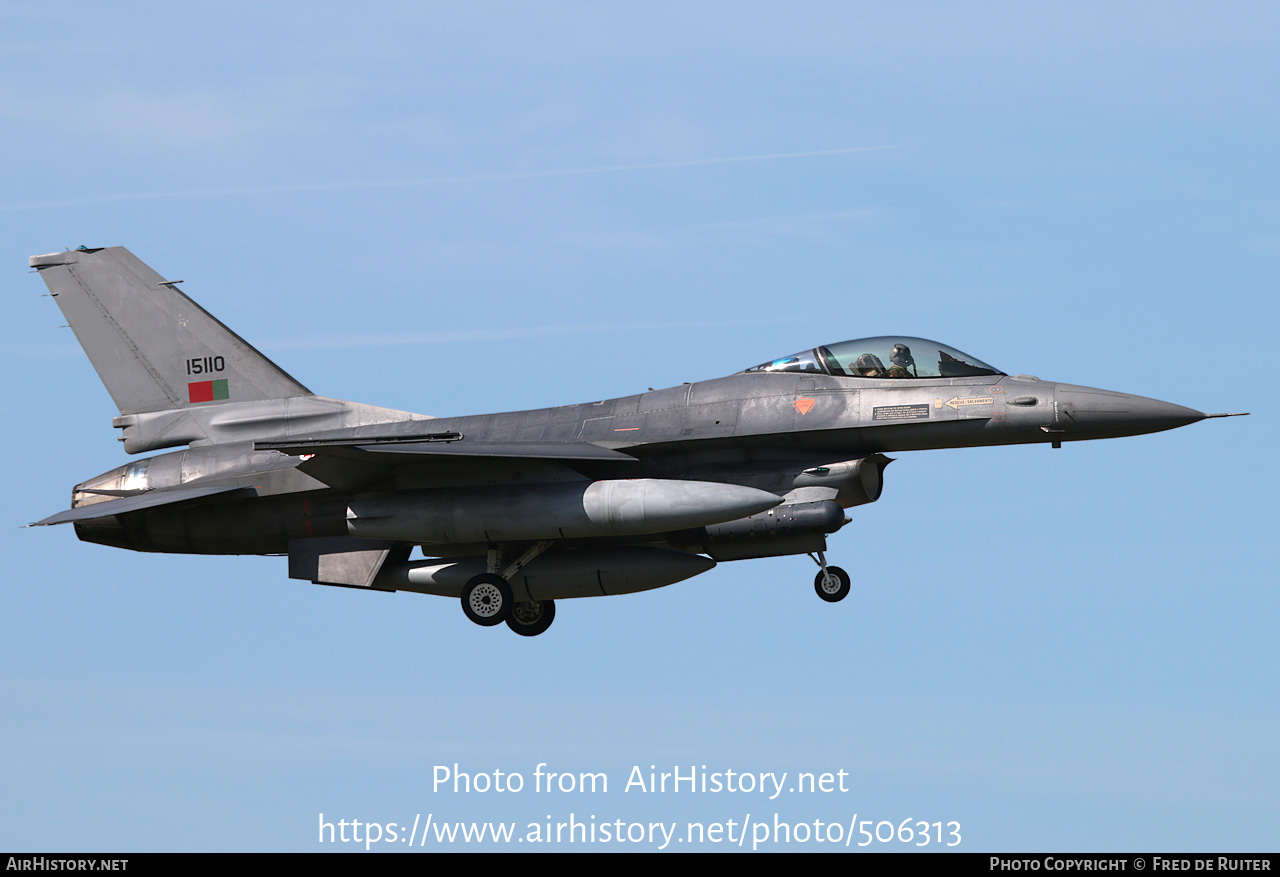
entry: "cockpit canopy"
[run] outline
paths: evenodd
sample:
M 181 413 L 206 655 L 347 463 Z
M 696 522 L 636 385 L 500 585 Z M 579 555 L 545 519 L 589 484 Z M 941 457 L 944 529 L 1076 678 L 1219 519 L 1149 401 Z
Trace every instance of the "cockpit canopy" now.
M 943 378 L 977 376 L 1000 376 L 1004 373 L 954 348 L 926 339 L 903 336 L 882 336 L 835 343 L 764 363 L 746 370 L 750 372 L 805 372 L 838 376 L 876 378 Z

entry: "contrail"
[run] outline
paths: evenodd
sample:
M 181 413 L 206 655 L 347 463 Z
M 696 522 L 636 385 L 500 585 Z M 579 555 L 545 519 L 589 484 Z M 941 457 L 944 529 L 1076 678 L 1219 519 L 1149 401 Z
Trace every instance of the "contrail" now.
M 277 338 L 264 341 L 262 347 L 273 350 L 318 350 L 357 347 L 381 347 L 397 345 L 419 345 L 484 342 L 583 334 L 597 334 L 627 331 L 675 331 L 708 328 L 777 324 L 776 320 L 757 319 L 732 321 L 686 321 L 607 324 L 566 325 L 408 332 L 366 333 Z
M 233 187 L 176 191 L 107 195 L 59 200 L 0 205 L 0 211 L 12 211 L 81 206 L 144 200 L 265 195 L 494 182 L 606 174 L 627 172 L 832 156 L 895 149 L 895 146 L 883 145 L 783 153 L 715 157 L 711 158 L 518 172 L 495 173 L 386 180 L 375 180 L 248 187 Z
M 354 348 L 487 342 L 628 331 L 679 331 L 706 328 L 742 327 L 768 324 L 777 326 L 778 320 L 753 319 L 747 320 L 680 321 L 502 327 L 475 329 L 462 328 L 436 331 L 355 333 L 342 335 L 284 336 L 262 339 L 257 345 L 266 350 L 328 350 Z M 78 357 L 83 352 L 74 344 L 36 343 L 14 343 L 0 349 L 0 359 L 8 357 Z

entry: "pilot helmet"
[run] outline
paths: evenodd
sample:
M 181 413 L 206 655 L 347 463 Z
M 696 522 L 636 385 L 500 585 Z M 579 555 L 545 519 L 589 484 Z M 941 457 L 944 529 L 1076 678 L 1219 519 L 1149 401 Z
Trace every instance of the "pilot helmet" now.
M 885 370 L 882 362 L 876 355 L 868 353 L 863 353 L 857 360 L 854 365 L 854 371 L 860 373 L 867 370 L 871 370 L 878 374 L 882 374 Z
M 895 365 L 906 368 L 913 367 L 915 363 L 908 346 L 904 344 L 899 343 L 894 345 L 891 352 L 891 362 Z

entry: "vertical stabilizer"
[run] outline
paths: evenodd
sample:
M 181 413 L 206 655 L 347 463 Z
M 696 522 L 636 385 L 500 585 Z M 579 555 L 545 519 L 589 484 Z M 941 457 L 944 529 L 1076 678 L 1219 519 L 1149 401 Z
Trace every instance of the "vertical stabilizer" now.
M 71 251 L 31 257 L 30 265 L 38 270 L 122 415 L 187 408 L 194 405 L 258 401 L 311 395 L 307 389 L 123 247 Z
M 315 431 L 430 418 L 413 413 L 316 396 L 250 345 L 123 247 L 68 251 L 31 257 L 30 265 L 38 270 L 121 413 L 113 421 L 128 454 L 187 444 L 229 442 L 306 435 Z

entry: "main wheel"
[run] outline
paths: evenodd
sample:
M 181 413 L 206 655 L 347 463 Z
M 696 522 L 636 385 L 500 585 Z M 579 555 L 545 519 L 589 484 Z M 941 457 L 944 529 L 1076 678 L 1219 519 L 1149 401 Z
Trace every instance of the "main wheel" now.
M 510 615 L 513 602 L 512 592 L 508 583 L 502 577 L 495 574 L 485 573 L 473 577 L 462 590 L 461 599 L 463 611 L 470 620 L 481 626 L 493 626 L 501 623 Z
M 518 602 L 513 605 L 512 610 L 506 621 L 511 630 L 523 636 L 536 636 L 547 630 L 555 618 L 555 603 L 551 600 L 527 602 Z
M 828 602 L 838 602 L 844 599 L 851 591 L 851 579 L 847 572 L 840 567 L 828 566 L 825 573 L 820 570 L 815 579 L 815 591 L 820 598 Z

